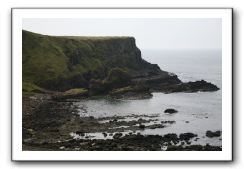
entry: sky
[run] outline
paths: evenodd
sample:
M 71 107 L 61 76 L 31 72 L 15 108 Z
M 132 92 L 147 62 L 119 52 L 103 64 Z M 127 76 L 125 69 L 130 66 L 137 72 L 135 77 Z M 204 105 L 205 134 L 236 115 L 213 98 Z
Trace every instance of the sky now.
M 145 19 L 141 18 L 128 18 L 108 19 L 110 18 L 103 19 L 67 18 L 25 18 L 23 20 L 22 29 L 42 34 L 61 36 L 131 36 L 135 37 L 137 46 L 141 49 L 152 49 L 175 50 L 187 50 L 191 49 L 196 50 L 205 50 L 222 49 L 222 23 L 221 19 L 217 18 L 149 18 Z

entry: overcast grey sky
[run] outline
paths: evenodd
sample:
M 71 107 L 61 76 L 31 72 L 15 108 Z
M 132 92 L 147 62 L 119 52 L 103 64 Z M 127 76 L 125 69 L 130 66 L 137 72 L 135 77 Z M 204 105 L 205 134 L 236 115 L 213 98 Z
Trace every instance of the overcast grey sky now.
M 46 19 L 37 18 L 31 19 L 23 19 L 23 29 L 26 30 L 38 33 L 50 35 L 85 36 L 132 36 L 136 38 L 137 46 L 141 49 L 221 49 L 222 43 L 222 24 L 221 19 L 209 19 L 205 18 L 191 19 L 160 19 L 122 19 L 73 19 L 56 19 L 54 18 Z

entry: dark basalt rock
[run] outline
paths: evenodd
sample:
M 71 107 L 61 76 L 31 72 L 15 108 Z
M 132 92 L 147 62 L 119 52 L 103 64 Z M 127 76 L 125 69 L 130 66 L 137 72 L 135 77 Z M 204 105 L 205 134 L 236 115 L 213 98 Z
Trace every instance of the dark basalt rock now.
M 164 128 L 165 126 L 161 124 L 154 124 L 147 126 L 147 128 L 152 129 L 160 128 Z
M 76 131 L 75 133 L 81 136 L 85 136 L 84 132 L 82 131 Z
M 172 133 L 168 133 L 170 134 L 167 134 L 163 136 L 163 140 L 166 142 L 170 142 L 173 141 L 175 143 L 179 141 L 179 139 L 177 135 L 178 134 Z
M 176 122 L 174 121 L 170 120 L 172 121 L 169 120 L 167 121 L 161 121 L 162 124 L 167 124 L 165 123 L 172 124 Z
M 107 137 L 108 134 L 104 132 L 102 133 L 104 137 Z
M 182 140 L 188 141 L 192 138 L 197 137 L 197 135 L 192 133 L 183 133 L 179 135 L 179 138 Z
M 177 113 L 178 111 L 172 108 L 168 108 L 170 109 L 167 109 L 163 112 L 165 113 L 174 114 L 172 113 Z
M 221 131 L 217 131 L 213 132 L 208 130 L 206 133 L 206 136 L 210 138 L 215 137 L 220 137 L 221 135 Z
M 147 87 L 154 91 L 159 91 L 161 90 L 161 86 L 165 86 L 178 84 L 183 83 L 178 79 L 177 75 L 171 75 L 167 72 L 163 71 L 160 71 L 160 72 L 148 74 L 144 74 L 139 77 L 137 77 L 132 79 L 132 83 L 137 84 L 142 84 Z
M 145 125 L 140 124 L 139 127 L 141 129 L 145 129 Z
M 212 91 L 216 91 L 220 89 L 215 85 L 211 83 L 207 82 L 203 80 L 202 80 L 200 81 L 199 81 L 183 83 L 168 85 L 162 85 L 160 91 L 164 92 L 165 93 L 183 92 L 196 92 L 200 91 L 203 92 Z
M 168 147 L 166 151 L 221 151 L 222 147 L 217 146 L 205 145 L 206 146 L 198 145 L 189 145 L 185 146 L 181 145 L 172 145 L 171 142 L 177 143 L 177 135 L 173 134 L 167 134 L 169 135 L 163 137 L 158 135 L 149 135 L 145 136 L 137 134 L 135 135 L 126 135 L 126 136 L 115 139 L 99 140 L 93 139 L 95 140 L 75 140 L 75 139 L 67 141 L 55 143 L 44 143 L 36 144 L 37 148 L 42 147 L 43 150 L 55 150 L 57 151 L 61 149 L 67 151 L 71 151 L 78 150 L 79 147 L 79 151 L 162 151 L 162 143 L 168 143 Z M 32 143 L 27 143 L 30 144 Z
M 121 133 L 115 133 L 113 137 L 114 139 L 118 139 L 118 138 L 122 137 L 123 134 Z
M 213 146 L 206 144 L 205 146 L 199 145 L 194 145 L 186 146 L 184 147 L 180 145 L 181 146 L 174 146 L 176 145 L 170 146 L 168 147 L 166 151 L 222 151 L 222 147 L 218 146 Z

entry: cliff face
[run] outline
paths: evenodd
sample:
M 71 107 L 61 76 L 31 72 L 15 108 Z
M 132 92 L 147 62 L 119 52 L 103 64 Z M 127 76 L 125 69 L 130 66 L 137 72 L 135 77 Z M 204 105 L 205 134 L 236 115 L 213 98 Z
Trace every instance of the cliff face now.
M 144 82 L 148 83 L 152 82 L 146 77 L 155 77 L 153 80 L 158 83 L 163 81 L 170 82 L 166 79 L 171 79 L 173 83 L 178 83 L 181 81 L 176 77 L 169 76 L 167 72 L 162 71 L 156 64 L 149 63 L 141 58 L 141 51 L 137 48 L 134 37 L 59 37 L 49 36 L 32 33 L 27 31 L 22 31 L 22 47 L 23 51 L 22 55 L 23 59 L 23 82 L 30 83 L 49 90 L 62 91 L 72 88 L 89 88 L 90 82 L 92 80 L 101 80 L 106 79 L 110 71 L 116 68 L 120 68 L 129 74 L 133 82 Z

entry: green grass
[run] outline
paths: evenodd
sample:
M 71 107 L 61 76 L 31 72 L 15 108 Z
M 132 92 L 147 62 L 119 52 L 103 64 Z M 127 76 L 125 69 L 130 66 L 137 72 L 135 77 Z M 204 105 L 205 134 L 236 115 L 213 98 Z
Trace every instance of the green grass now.
M 25 82 L 23 82 L 22 85 L 22 91 L 26 93 L 30 93 L 34 92 L 37 93 L 41 93 L 45 92 L 44 89 L 43 89 L 36 85 L 31 83 Z
M 22 46 L 23 68 L 22 75 L 23 73 L 23 82 L 28 82 L 36 85 L 42 88 L 55 91 L 65 91 L 74 88 L 88 88 L 88 84 L 91 79 L 97 79 L 102 80 L 106 78 L 111 70 L 116 67 L 133 72 L 133 71 L 143 69 L 151 65 L 141 59 L 140 51 L 136 46 L 134 37 L 107 37 L 67 36 L 50 36 L 37 34 L 23 30 L 22 33 Z

